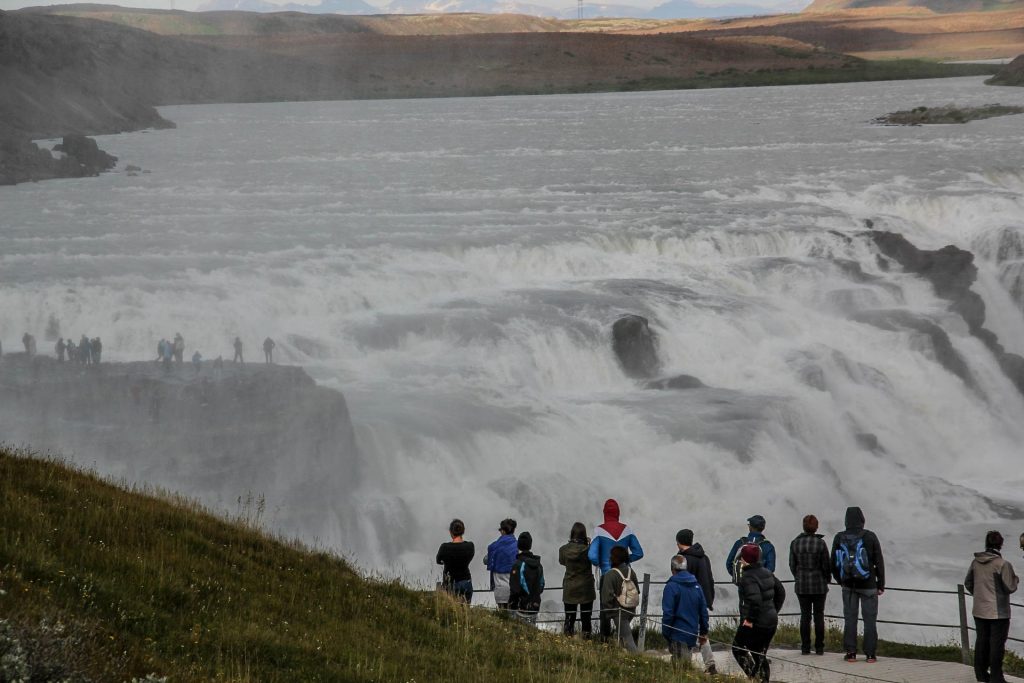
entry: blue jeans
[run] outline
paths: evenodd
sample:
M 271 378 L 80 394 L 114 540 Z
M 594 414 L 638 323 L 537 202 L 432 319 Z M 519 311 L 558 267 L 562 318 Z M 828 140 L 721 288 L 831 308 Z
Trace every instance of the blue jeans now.
M 844 645 L 846 653 L 857 653 L 857 636 L 858 612 L 862 610 L 864 625 L 864 637 L 863 642 L 864 652 L 868 658 L 876 657 L 878 637 L 877 633 L 878 595 L 876 589 L 855 589 L 843 587 L 843 601 L 845 622 L 844 627 Z
M 472 603 L 473 589 L 472 580 L 456 581 L 451 586 L 446 588 L 446 590 L 456 597 L 461 599 L 468 603 Z

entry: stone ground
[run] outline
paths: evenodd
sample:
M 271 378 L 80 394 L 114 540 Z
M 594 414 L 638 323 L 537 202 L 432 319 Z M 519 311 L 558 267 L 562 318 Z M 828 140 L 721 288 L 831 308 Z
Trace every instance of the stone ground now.
M 845 663 L 841 654 L 829 653 L 823 656 L 805 656 L 794 650 L 770 650 L 773 683 L 862 683 L 868 681 L 891 683 L 975 683 L 973 668 L 955 663 L 889 658 L 879 658 L 877 663 L 868 665 L 862 658 L 856 663 Z M 729 651 L 715 652 L 716 662 L 721 673 L 739 673 L 739 669 Z M 1024 683 L 1024 679 L 1009 676 L 1005 679 L 1011 683 Z

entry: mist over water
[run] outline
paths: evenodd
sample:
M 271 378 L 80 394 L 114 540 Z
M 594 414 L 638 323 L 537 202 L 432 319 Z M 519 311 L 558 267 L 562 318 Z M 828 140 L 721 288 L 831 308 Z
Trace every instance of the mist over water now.
M 531 532 L 554 586 L 561 576 L 556 553 L 574 521 L 598 524 L 604 498 L 616 497 L 648 554 L 636 569 L 666 575 L 677 529 L 693 527 L 724 578 L 724 556 L 752 513 L 764 514 L 780 553 L 780 576 L 803 514 L 815 513 L 828 537 L 840 528 L 846 505 L 859 504 L 883 542 L 892 586 L 947 588 L 960 580 L 987 527 L 1014 538 L 1024 525 L 1009 508 L 1022 508 L 1024 401 L 987 349 L 922 279 L 883 267 L 864 232 L 866 218 L 928 250 L 952 243 L 976 254 L 988 326 L 1011 352 L 1024 353 L 1024 128 L 1020 116 L 921 129 L 872 126 L 874 116 L 920 105 L 1024 104 L 1024 90 L 989 88 L 975 78 L 938 81 L 547 97 L 193 106 L 161 109 L 180 128 L 99 138 L 101 148 L 153 172 L 0 188 L 0 337 L 9 351 L 27 329 L 39 338 L 52 314 L 65 336 L 102 335 L 105 361 L 155 358 L 155 342 L 178 331 L 208 359 L 231 356 L 231 339 L 240 334 L 253 361 L 265 335 L 276 339 L 280 361 L 297 364 L 347 397 L 362 455 L 354 495 L 293 502 L 266 490 L 269 523 L 338 549 L 366 567 L 427 584 L 440 574 L 432 559 L 453 515 L 464 519 L 480 556 L 506 515 Z M 658 336 L 664 375 L 695 374 L 709 389 L 649 391 L 623 374 L 611 350 L 610 326 L 625 312 L 645 315 Z M 858 312 L 899 308 L 929 317 L 947 331 L 975 381 L 972 387 L 940 365 L 927 337 L 855 322 Z M 955 620 L 955 603 L 895 597 L 888 616 Z M 311 503 L 322 507 L 322 527 L 296 528 L 288 510 Z M 172 489 L 202 474 L 146 463 Z M 209 503 L 226 505 L 245 492 L 225 473 Z M 133 466 L 88 454 L 100 471 L 132 476 Z M 482 564 L 474 564 L 475 583 L 486 583 Z

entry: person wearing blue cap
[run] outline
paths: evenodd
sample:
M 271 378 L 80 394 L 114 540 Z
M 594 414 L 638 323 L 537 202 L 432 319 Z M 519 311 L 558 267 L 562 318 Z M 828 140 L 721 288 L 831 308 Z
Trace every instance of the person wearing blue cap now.
M 748 544 L 757 545 L 761 551 L 761 565 L 765 568 L 774 573 L 776 562 L 776 552 L 772 543 L 765 537 L 764 532 L 766 525 L 766 519 L 760 515 L 755 515 L 747 519 L 748 525 L 748 534 L 736 540 L 726 560 L 726 568 L 734 582 L 738 582 L 741 571 L 738 554 L 741 547 Z

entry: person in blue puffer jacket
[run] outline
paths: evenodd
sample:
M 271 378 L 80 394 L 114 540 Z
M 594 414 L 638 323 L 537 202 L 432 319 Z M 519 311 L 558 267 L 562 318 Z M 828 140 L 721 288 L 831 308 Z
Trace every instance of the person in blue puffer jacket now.
M 662 626 L 662 634 L 668 643 L 673 661 L 688 660 L 707 642 L 709 623 L 707 603 L 703 591 L 694 575 L 688 571 L 687 557 L 680 555 L 672 557 L 671 566 L 672 575 L 667 583 L 663 593 L 662 608 L 663 613 Z M 707 674 L 716 674 L 713 662 L 707 669 Z
M 504 519 L 499 526 L 500 536 L 488 546 L 487 551 L 483 559 L 485 565 L 490 572 L 490 586 L 499 609 L 507 609 L 510 597 L 510 588 L 509 579 L 518 551 L 517 540 L 515 534 L 517 523 L 514 519 Z

